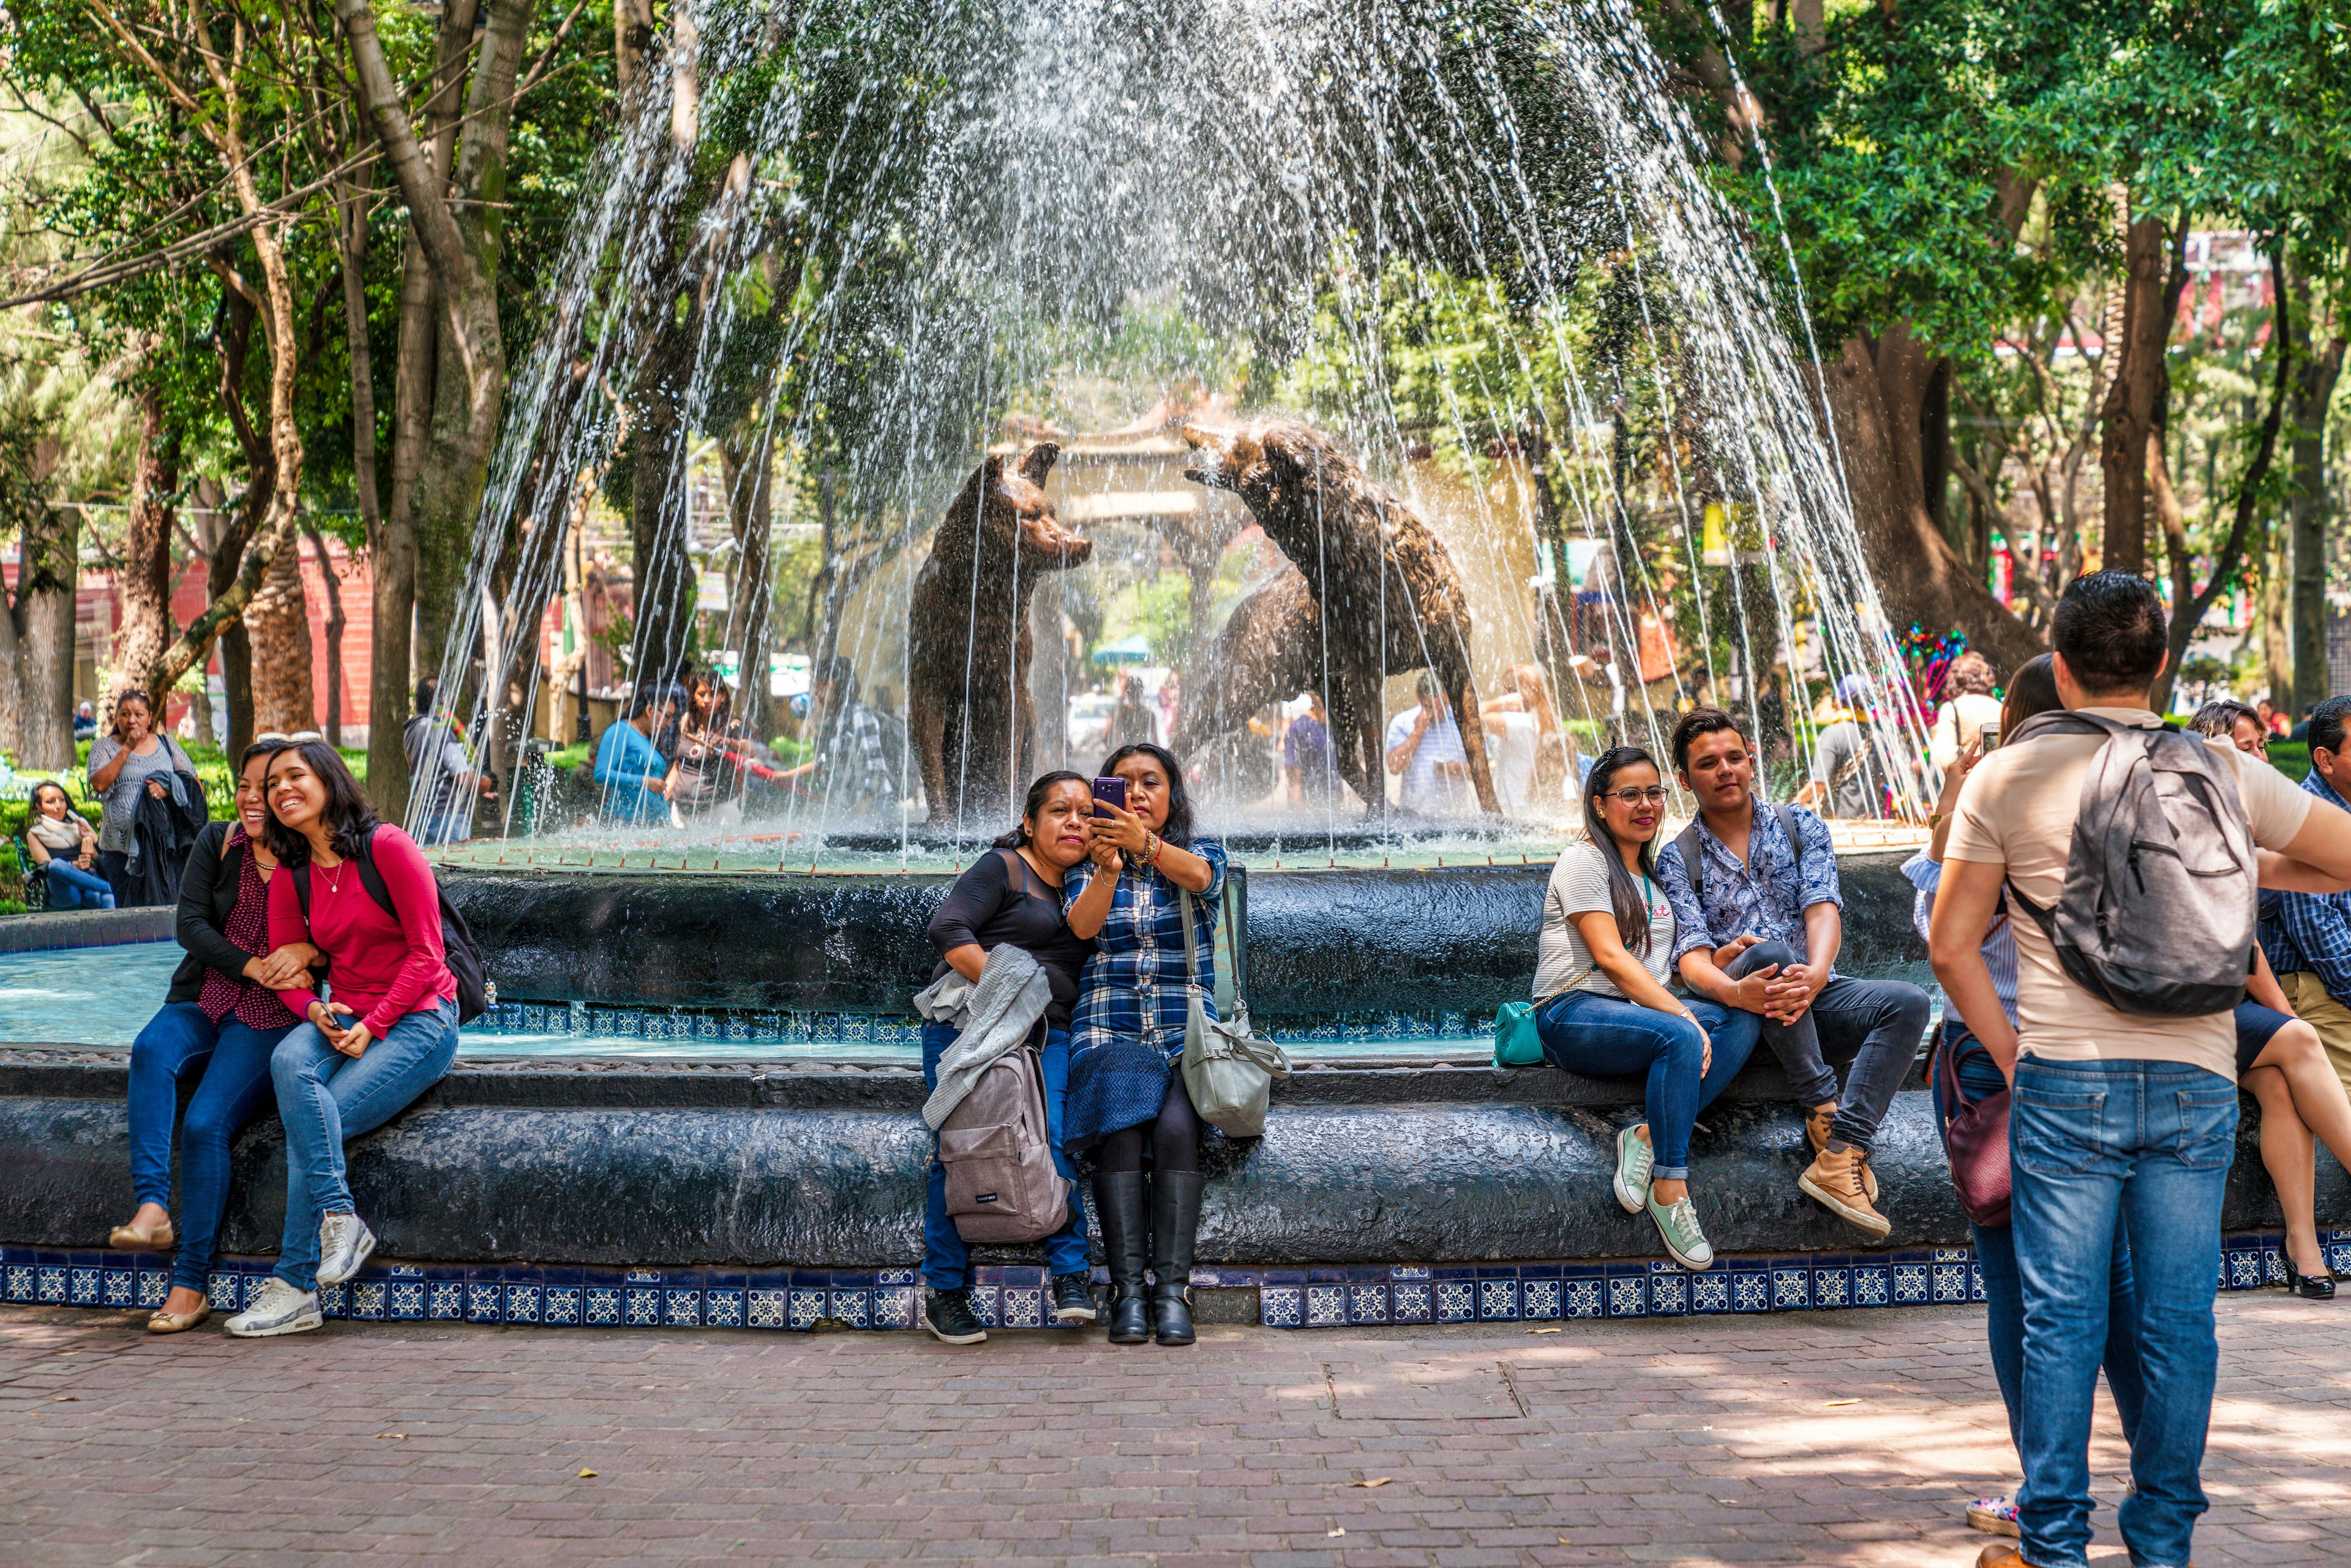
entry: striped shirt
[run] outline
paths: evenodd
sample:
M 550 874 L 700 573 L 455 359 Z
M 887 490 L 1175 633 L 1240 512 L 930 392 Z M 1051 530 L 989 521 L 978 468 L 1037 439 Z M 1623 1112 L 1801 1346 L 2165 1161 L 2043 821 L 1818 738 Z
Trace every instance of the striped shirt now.
M 1981 945 L 1981 951 L 2003 1010 L 2012 1030 L 2019 1027 L 2018 989 L 2018 960 L 2012 922 L 2003 892 L 2001 915 L 1996 916 Z M 1928 937 L 1942 865 L 1920 851 L 1900 867 L 1916 890 L 1914 900 L 1914 925 L 1923 939 Z

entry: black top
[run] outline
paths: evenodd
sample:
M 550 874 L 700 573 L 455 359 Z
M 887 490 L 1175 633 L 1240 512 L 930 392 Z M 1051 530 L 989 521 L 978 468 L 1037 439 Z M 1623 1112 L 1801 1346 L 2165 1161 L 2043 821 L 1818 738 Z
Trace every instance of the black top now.
M 960 875 L 928 923 L 928 937 L 942 953 L 961 946 L 976 944 L 985 951 L 1008 942 L 1029 952 L 1044 968 L 1052 991 L 1046 1015 L 1049 1027 L 1068 1030 L 1078 993 L 1080 974 L 1095 947 L 1092 939 L 1079 939 L 1065 923 L 1057 890 L 1043 882 L 1016 850 L 991 850 Z M 934 982 L 950 973 L 950 967 L 942 959 L 932 975 Z
M 202 829 L 183 869 L 174 934 L 186 954 L 175 970 L 165 1000 L 170 1003 L 194 1002 L 200 998 L 204 967 L 213 967 L 232 979 L 242 979 L 244 965 L 254 956 L 232 944 L 225 935 L 226 922 L 235 904 L 241 883 L 242 858 L 248 849 L 225 859 L 222 847 L 235 821 L 214 820 Z

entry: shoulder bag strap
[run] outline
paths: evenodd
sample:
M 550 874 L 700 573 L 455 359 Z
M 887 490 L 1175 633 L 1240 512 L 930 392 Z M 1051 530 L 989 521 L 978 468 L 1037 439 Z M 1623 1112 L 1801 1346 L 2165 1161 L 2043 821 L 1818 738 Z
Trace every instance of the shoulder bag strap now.
M 1196 944 L 1192 906 L 1192 895 L 1178 884 L 1176 888 L 1185 936 L 1186 984 L 1188 990 L 1196 990 Z
M 1231 970 L 1233 982 L 1232 998 L 1236 1009 L 1246 1007 L 1240 985 L 1242 967 L 1238 951 L 1238 936 L 1234 915 L 1231 875 L 1228 869 L 1220 899 L 1228 953 L 1232 956 Z
M 1698 823 L 1694 820 L 1677 835 L 1674 846 L 1680 853 L 1687 881 L 1695 898 L 1703 902 L 1703 859 Z

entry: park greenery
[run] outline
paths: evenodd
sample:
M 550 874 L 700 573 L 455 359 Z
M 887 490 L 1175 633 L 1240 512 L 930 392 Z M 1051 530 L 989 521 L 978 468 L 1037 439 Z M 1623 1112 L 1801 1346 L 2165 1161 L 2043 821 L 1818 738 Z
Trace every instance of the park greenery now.
M 611 397 L 601 448 L 522 472 L 491 584 L 517 626 L 578 585 L 532 564 L 532 522 L 590 506 L 621 518 L 634 559 L 647 559 L 693 449 L 726 476 L 744 664 L 763 669 L 768 646 L 831 653 L 851 595 L 919 541 L 937 506 L 893 492 L 906 475 L 967 461 L 973 431 L 924 432 L 937 452 L 882 450 L 916 302 L 933 341 L 923 368 L 991 369 L 985 326 L 912 299 L 921 143 L 956 101 L 924 7 L 882 0 L 776 0 L 765 45 L 700 81 L 658 69 L 668 44 L 714 22 L 686 0 L 456 0 L 399 7 L 353 0 L 24 0 L 0 18 L 0 529 L 18 553 L 0 632 L 0 747 L 26 768 L 68 768 L 76 572 L 117 571 L 127 611 L 110 674 L 117 683 L 189 689 L 218 644 L 232 749 L 257 729 L 318 727 L 298 559 L 336 540 L 368 556 L 374 583 L 371 707 L 393 716 L 452 637 L 495 455 L 549 344 L 585 340 L 548 306 L 580 206 L 656 89 L 695 150 L 685 188 L 669 193 L 664 255 L 604 255 L 598 308 L 642 313 L 651 348 L 635 365 L 530 404 L 546 420 L 566 397 Z M 2351 281 L 2351 5 L 2343 0 L 1636 0 L 1635 12 L 1819 377 L 1871 563 L 1896 622 L 1960 633 L 2006 664 L 2038 646 L 2063 579 L 2094 561 L 2148 572 L 2174 600 L 2176 651 L 2222 608 L 2252 629 L 2217 678 L 2298 704 L 2325 694 L 2325 610 L 2351 478 L 2351 414 L 2340 389 Z M 1689 437 L 1653 371 L 1674 326 L 1586 198 L 1594 177 L 1529 8 L 1498 0 L 1408 0 L 1462 42 L 1439 70 L 1491 75 L 1518 120 L 1531 196 L 1575 259 L 1566 288 L 1537 289 L 1529 262 L 1478 252 L 1468 226 L 1414 255 L 1333 255 L 1304 330 L 1224 342 L 1165 301 L 1139 302 L 1070 357 L 1330 413 L 1353 402 L 1338 300 L 1367 277 L 1387 281 L 1376 322 L 1393 407 L 1464 475 L 1530 454 L 1566 393 L 1565 355 L 1609 401 L 1608 483 L 1634 543 L 1664 561 L 1670 476 Z M 1239 581 L 1213 542 L 1188 590 L 1126 583 L 1119 611 L 1187 650 Z M 632 602 L 634 650 L 668 666 L 699 646 L 692 570 Z M 678 382 L 715 309 L 736 323 L 690 429 Z M 778 83 L 796 89 L 802 152 L 749 162 Z M 696 226 L 739 209 L 741 267 L 708 287 Z M 381 806 L 405 799 L 397 726 L 375 725 L 367 777 Z M 869 367 L 810 407 L 809 348 Z M 208 607 L 182 625 L 169 586 L 202 561 Z M 1064 413 L 1008 391 L 991 415 Z M 1554 506 L 1581 478 L 1536 465 Z

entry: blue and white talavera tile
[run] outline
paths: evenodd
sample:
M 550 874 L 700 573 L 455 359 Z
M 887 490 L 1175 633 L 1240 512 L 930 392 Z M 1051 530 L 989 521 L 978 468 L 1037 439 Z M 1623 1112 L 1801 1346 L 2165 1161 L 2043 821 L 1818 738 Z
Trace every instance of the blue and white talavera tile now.
M 1771 1309 L 1776 1312 L 1808 1310 L 1814 1304 L 1812 1293 L 1812 1270 L 1803 1266 L 1775 1265 L 1771 1277 Z
M 37 1269 L 36 1301 L 45 1304 L 65 1304 L 68 1301 L 68 1270 L 64 1265 L 40 1265 Z M 239 1304 L 232 1299 L 231 1308 Z M 234 1281 L 238 1276 L 229 1275 Z
M 1970 1297 L 1970 1266 L 1965 1261 L 1947 1262 L 1938 1260 L 1933 1267 L 1932 1294 L 1934 1301 L 1938 1304 L 1966 1302 Z
M 1515 1321 L 1519 1318 L 1518 1282 L 1515 1279 L 1482 1279 L 1477 1281 L 1479 1292 L 1479 1317 L 1485 1321 Z
M 389 1317 L 391 1284 L 388 1281 L 362 1279 L 353 1281 L 351 1316 L 358 1321 L 382 1322 Z
M 503 1321 L 503 1287 L 494 1281 L 472 1281 L 465 1284 L 465 1315 L 467 1321 L 476 1322 L 497 1322 Z
M 555 1326 L 578 1326 L 583 1322 L 585 1290 L 577 1285 L 549 1285 L 544 1290 L 542 1312 L 544 1323 Z
M 505 1321 L 510 1323 L 536 1324 L 543 1321 L 545 1307 L 543 1287 L 536 1284 L 508 1284 L 503 1287 Z
M 1044 1305 L 1042 1289 L 1030 1287 L 1008 1287 L 1002 1289 L 1000 1311 L 1006 1329 L 1035 1329 L 1044 1325 Z
M 1575 1278 L 1562 1280 L 1562 1311 L 1565 1317 L 1572 1319 L 1596 1319 L 1604 1315 L 1604 1281 L 1597 1278 Z
M 757 1329 L 782 1329 L 789 1326 L 789 1290 L 775 1288 L 754 1288 L 747 1292 L 747 1326 Z
M 1691 1274 L 1677 1270 L 1652 1270 L 1649 1276 L 1650 1311 L 1653 1315 L 1668 1316 L 1686 1316 L 1691 1310 L 1690 1289 Z
M 1442 1322 L 1473 1322 L 1478 1316 L 1476 1281 L 1437 1281 L 1436 1284 L 1436 1321 Z
M 915 1326 L 915 1288 L 910 1282 L 878 1286 L 872 1292 L 872 1327 L 877 1330 L 906 1330 Z M 892 1272 L 911 1275 L 913 1270 L 896 1270 Z
M 1740 1313 L 1768 1312 L 1772 1310 L 1771 1276 L 1763 1270 L 1734 1270 L 1730 1275 L 1733 1312 Z
M 1339 1327 L 1347 1324 L 1347 1287 L 1343 1283 L 1313 1283 L 1304 1286 L 1303 1307 L 1305 1327 Z
M 1604 1281 L 1607 1301 L 1607 1315 L 1613 1318 L 1637 1317 L 1646 1315 L 1648 1277 L 1645 1274 L 1619 1274 L 1608 1277 Z
M 1895 1304 L 1891 1265 L 1861 1263 L 1851 1267 L 1853 1304 L 1857 1307 L 1886 1307 Z
M 1434 1297 L 1432 1283 L 1425 1278 L 1416 1279 L 1394 1279 L 1389 1286 L 1392 1321 L 1398 1323 L 1427 1323 L 1434 1320 Z
M 745 1326 L 746 1293 L 740 1289 L 726 1287 L 708 1289 L 705 1293 L 704 1321 L 706 1326 L 716 1328 L 739 1328 Z
M 1928 1264 L 1897 1263 L 1892 1266 L 1893 1284 L 1893 1300 L 1896 1305 L 1927 1304 L 1931 1299 L 1930 1270 Z
M 703 1292 L 700 1289 L 684 1288 L 666 1288 L 662 1293 L 662 1324 L 674 1328 L 688 1328 L 703 1326 Z
M 1812 1300 L 1813 1307 L 1825 1310 L 1841 1309 L 1852 1305 L 1852 1270 L 1846 1266 L 1815 1268 L 1813 1271 Z
M 141 1309 L 160 1309 L 167 1298 L 171 1285 L 171 1275 L 163 1270 L 142 1269 L 137 1274 L 136 1304 Z
M 1348 1286 L 1348 1322 L 1360 1324 L 1384 1323 L 1390 1321 L 1390 1285 L 1383 1282 L 1356 1282 Z
M 1538 1322 L 1556 1321 L 1562 1316 L 1562 1281 L 1555 1277 L 1523 1280 L 1520 1284 L 1521 1315 L 1525 1320 Z
M 1261 1286 L 1259 1290 L 1260 1322 L 1267 1327 L 1294 1329 L 1303 1326 L 1303 1288 L 1296 1286 Z
M 433 1321 L 463 1321 L 465 1316 L 465 1284 L 463 1281 L 432 1281 L 427 1285 L 427 1317 Z
M 585 1289 L 583 1307 L 584 1322 L 589 1326 L 608 1327 L 622 1326 L 622 1291 L 618 1287 L 592 1286 Z
M 810 1330 L 826 1315 L 827 1293 L 825 1290 L 795 1287 L 789 1291 L 789 1328 L 799 1331 Z
M 37 1300 L 35 1281 L 37 1270 L 33 1265 L 11 1263 L 5 1269 L 5 1298 L 11 1302 L 31 1302 Z
M 112 1308 L 127 1308 L 135 1304 L 137 1294 L 136 1270 L 131 1268 L 107 1268 L 102 1273 L 100 1296 L 104 1305 Z
M 1691 1274 L 1691 1312 L 1695 1314 L 1712 1314 L 1728 1312 L 1732 1310 L 1732 1291 L 1730 1277 L 1720 1270 Z
M 102 1270 L 97 1267 L 76 1266 L 68 1269 L 68 1304 L 89 1307 L 100 1306 L 103 1298 Z

